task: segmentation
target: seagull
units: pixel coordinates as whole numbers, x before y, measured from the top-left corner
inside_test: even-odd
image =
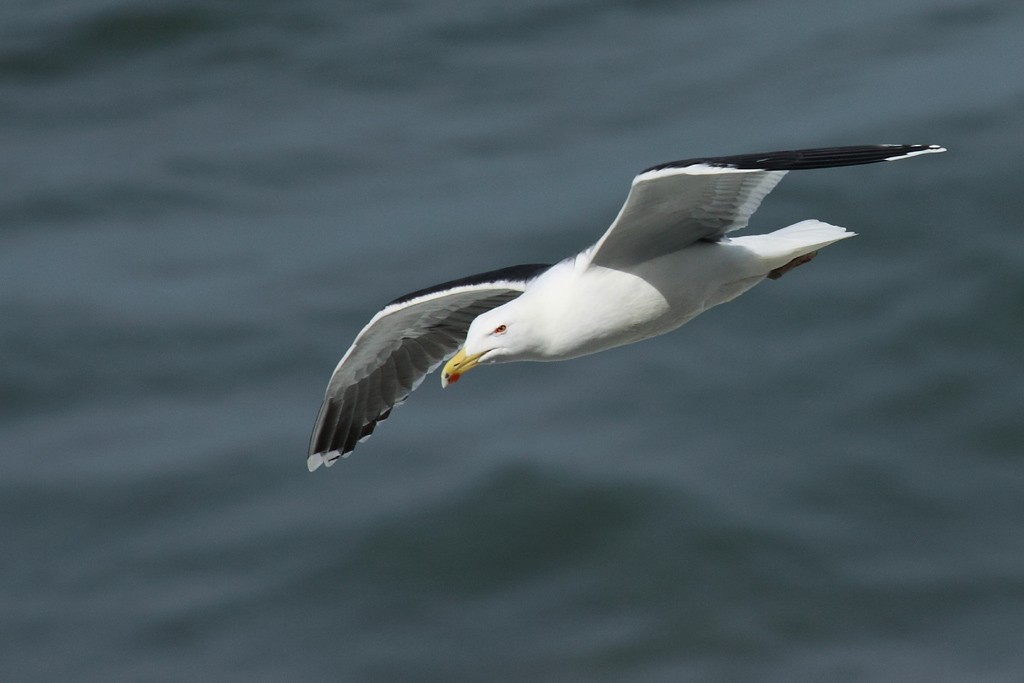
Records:
[[[552,361],[569,359],[640,341],[674,330],[709,308],[730,301],[766,279],[776,279],[813,258],[819,249],[856,234],[843,228],[811,218],[766,234],[729,237],[744,227],[764,198],[789,171],[867,164],[947,151],[938,145],[894,145],[890,144],[809,149],[682,160],[659,164],[637,174],[618,216],[595,244],[557,263],[516,265],[460,278],[403,295],[383,307],[358,334],[332,374],[311,437],[307,459],[310,472],[348,456],[428,375],[446,360],[440,380],[445,388],[479,365],[517,361]]]

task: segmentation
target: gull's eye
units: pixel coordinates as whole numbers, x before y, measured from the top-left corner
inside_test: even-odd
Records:
[[[505,324],[501,324],[503,325],[499,325],[494,331],[493,334],[498,335],[502,334],[507,330],[507,326]]]

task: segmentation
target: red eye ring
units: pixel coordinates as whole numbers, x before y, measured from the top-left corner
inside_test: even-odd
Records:
[[[499,325],[494,331],[494,334],[502,334],[507,330],[507,326],[505,324],[501,324],[503,325]]]

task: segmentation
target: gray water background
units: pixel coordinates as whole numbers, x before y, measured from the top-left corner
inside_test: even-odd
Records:
[[[1024,229],[1024,3],[1013,0],[631,2],[608,0],[433,2],[11,0],[0,5],[0,673],[2,681],[1024,681]],[[328,471],[306,473],[305,444],[331,370],[357,331],[389,299],[436,282],[513,263],[555,260],[593,242],[614,216],[636,171],[673,158],[877,142],[946,144],[948,154],[866,167],[789,174],[753,219],[758,232],[814,216],[860,232],[780,281],[767,283],[668,336],[572,362],[484,368],[443,394],[434,376],[352,457]]]

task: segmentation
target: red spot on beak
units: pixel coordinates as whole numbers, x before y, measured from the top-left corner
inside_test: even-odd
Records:
[[[453,384],[455,383],[460,379],[461,375],[457,373],[448,376],[447,380],[449,384]]]

